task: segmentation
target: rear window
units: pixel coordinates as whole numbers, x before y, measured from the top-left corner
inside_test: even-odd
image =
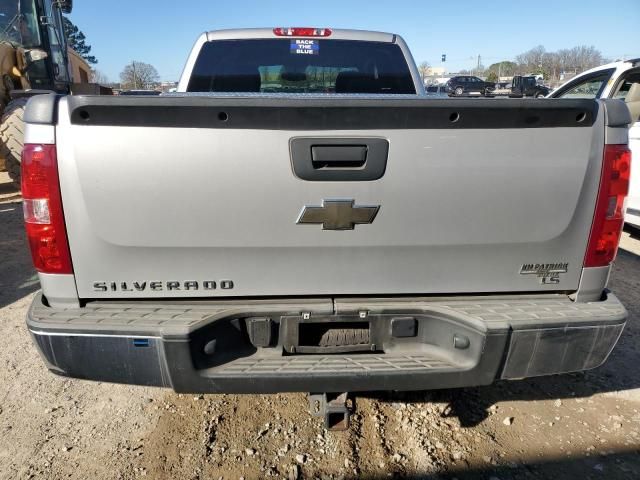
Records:
[[[358,93],[381,94],[415,94],[416,92],[407,63],[399,46],[391,43],[347,40],[305,39],[280,39],[226,40],[209,42],[204,45],[197,59],[187,88],[187,92],[251,92],[274,93]]]

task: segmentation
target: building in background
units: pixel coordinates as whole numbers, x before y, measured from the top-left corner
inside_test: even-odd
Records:
[[[445,67],[429,67],[427,70],[427,76],[433,77],[436,76],[442,76],[444,75],[446,71]]]
[[[167,92],[175,92],[177,88],[178,84],[178,82],[168,81],[164,81],[159,84],[159,85],[157,89],[164,93]]]

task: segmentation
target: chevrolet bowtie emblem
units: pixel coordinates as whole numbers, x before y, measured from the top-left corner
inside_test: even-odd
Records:
[[[323,200],[322,206],[305,206],[299,216],[297,224],[322,224],[323,230],[352,230],[356,224],[369,224],[373,222],[379,210],[380,206],[360,206],[354,205],[354,200]]]

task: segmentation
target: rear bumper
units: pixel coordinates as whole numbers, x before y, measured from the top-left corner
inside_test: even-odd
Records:
[[[594,303],[577,303],[562,295],[370,299],[305,299],[199,302],[94,302],[82,308],[58,309],[47,307],[39,293],[29,309],[27,325],[50,371],[64,376],[101,381],[173,388],[177,392],[267,393],[291,391],[324,392],[382,390],[417,390],[487,385],[500,378],[509,379],[584,370],[603,364],[615,345],[625,325],[627,311],[612,293]],[[299,353],[302,336],[297,336],[302,324],[319,322],[326,324],[333,322],[365,322],[372,338],[367,352],[328,352]],[[395,331],[392,324],[404,326]]]

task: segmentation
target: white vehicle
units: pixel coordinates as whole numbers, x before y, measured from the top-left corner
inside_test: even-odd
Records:
[[[558,88],[549,95],[550,98],[611,98],[624,100],[631,113],[632,119],[629,134],[629,146],[632,152],[631,177],[625,219],[626,223],[640,228],[640,58],[631,60],[619,61],[591,69],[577,76]]]

